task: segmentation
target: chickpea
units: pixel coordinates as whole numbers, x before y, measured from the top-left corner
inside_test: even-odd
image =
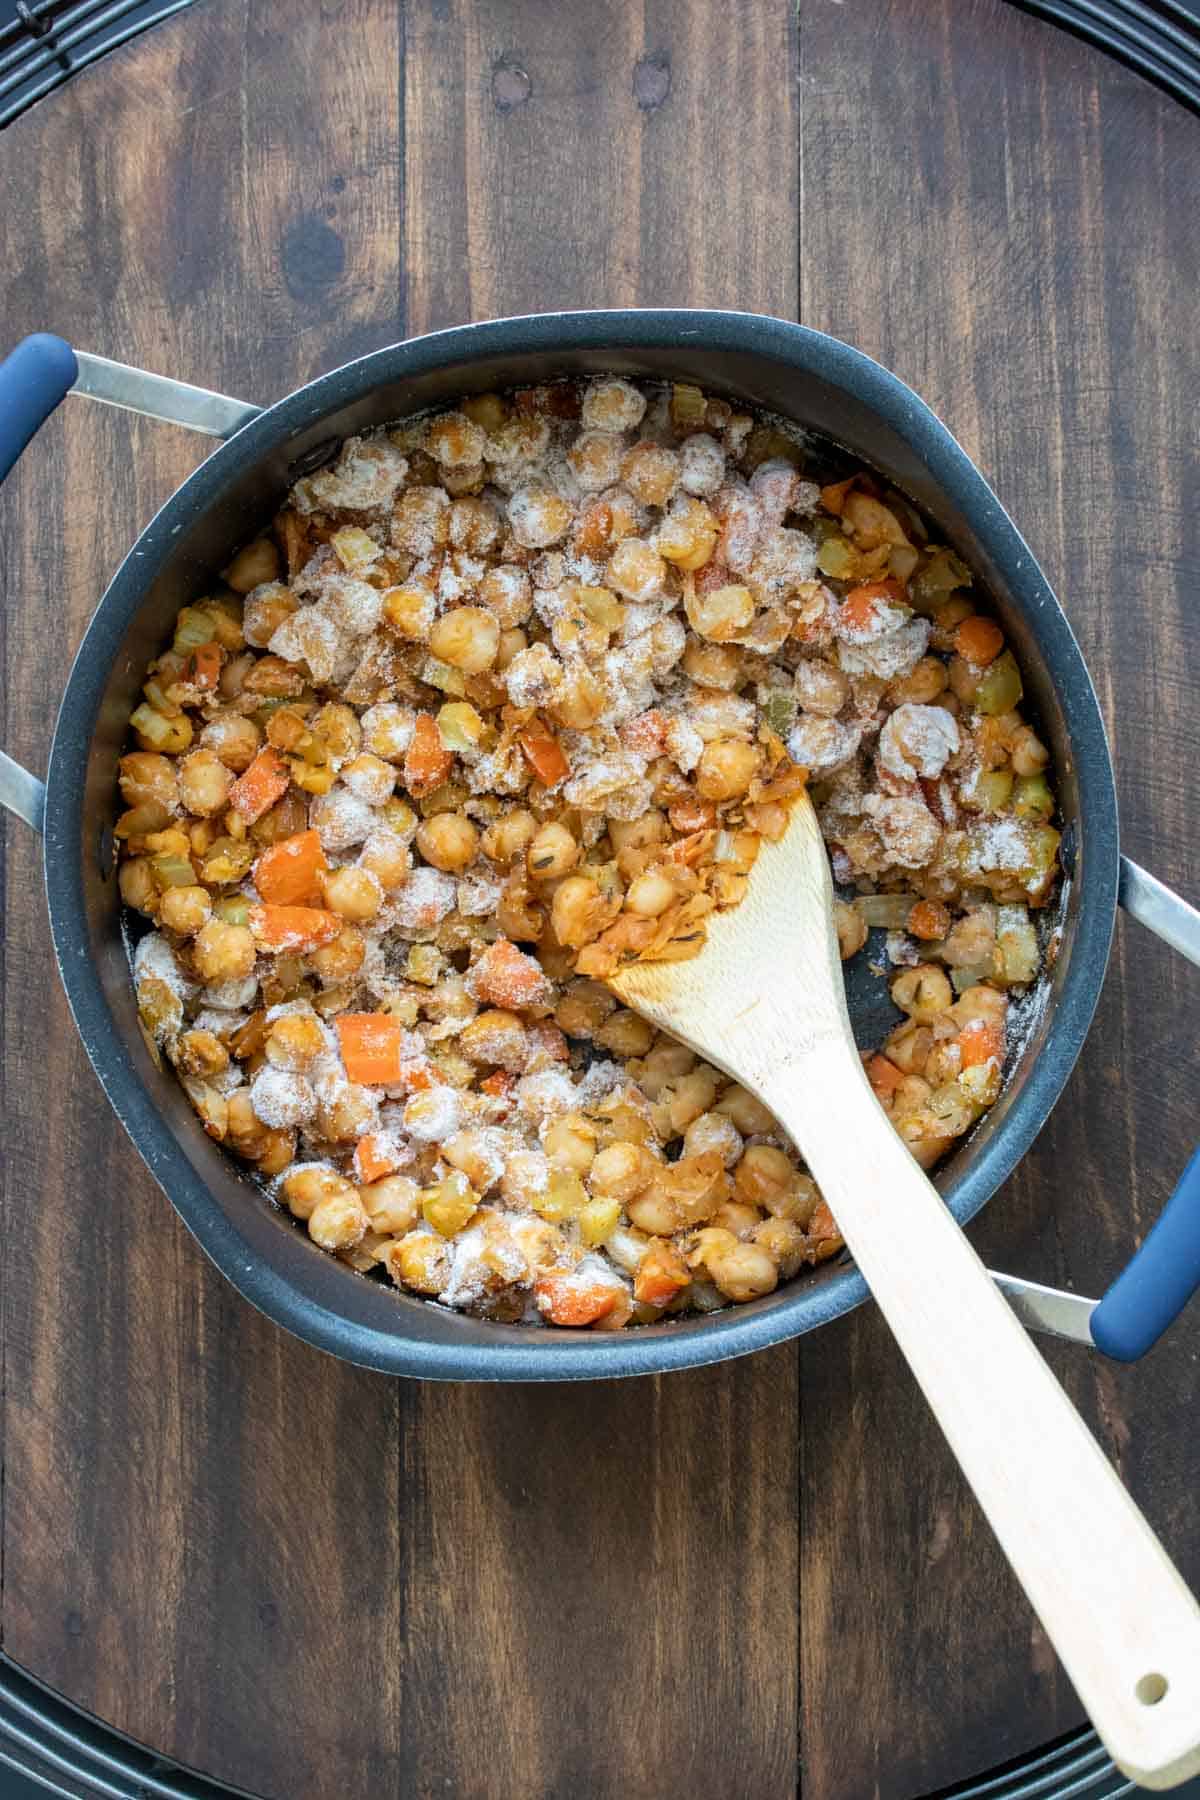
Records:
[[[552,1165],[586,1178],[596,1156],[597,1131],[595,1126],[579,1112],[563,1114],[547,1126],[542,1136],[544,1150]]]
[[[178,801],[177,765],[164,756],[150,752],[134,752],[121,757],[119,784],[122,795],[128,806],[133,807],[156,804],[164,808],[168,814],[175,812]]]
[[[727,1200],[720,1205],[712,1215],[709,1224],[712,1228],[728,1232],[737,1240],[747,1240],[762,1222],[763,1216],[759,1208],[746,1202],[737,1200]]]
[[[574,473],[580,488],[586,493],[596,493],[615,484],[619,478],[621,461],[621,444],[612,433],[603,431],[583,431],[576,439],[567,454],[567,460]]]
[[[502,628],[509,629],[523,625],[532,611],[532,584],[525,570],[513,564],[502,564],[485,574],[478,590],[478,599],[494,616]]]
[[[677,890],[668,877],[658,871],[649,871],[637,876],[630,885],[625,897],[625,906],[627,910],[642,918],[658,918],[677,900]]]
[[[568,1036],[591,1039],[618,1003],[607,988],[586,979],[580,979],[571,983],[559,1002],[554,1015],[555,1023]]]
[[[494,616],[483,607],[454,607],[436,621],[430,636],[430,652],[442,662],[448,662],[468,675],[482,675],[497,659],[497,651],[500,646],[500,626]]]
[[[480,835],[474,824],[464,814],[447,812],[436,814],[422,822],[416,833],[416,845],[424,859],[434,867],[444,872],[456,874],[468,869],[479,853]]]
[[[368,1228],[368,1218],[356,1191],[351,1187],[350,1195],[331,1195],[319,1202],[308,1218],[308,1233],[318,1247],[331,1252],[352,1248],[360,1242]]]
[[[939,657],[927,656],[922,658],[908,675],[893,682],[889,687],[888,696],[897,706],[904,704],[931,704],[945,691],[948,678],[946,666]]]
[[[327,1166],[309,1163],[291,1171],[281,1184],[281,1192],[288,1209],[296,1218],[307,1221],[320,1204],[339,1200],[343,1206],[358,1202],[357,1192],[352,1183]]]
[[[268,1132],[254,1112],[248,1086],[233,1091],[227,1098],[227,1133],[225,1141],[236,1153],[249,1160],[256,1160],[268,1143]]]
[[[159,908],[159,891],[155,882],[149,860],[144,857],[136,857],[121,862],[119,870],[119,887],[122,901],[126,905],[150,916],[155,916]]]
[[[687,1074],[696,1066],[696,1055],[685,1046],[672,1039],[662,1038],[648,1053],[643,1061],[639,1084],[651,1101],[657,1100],[669,1084]]]
[[[893,1032],[885,1044],[885,1054],[903,1073],[923,1075],[934,1043],[932,1032],[929,1027],[910,1021]]]
[[[663,812],[656,808],[649,808],[636,820],[629,822],[610,819],[608,826],[610,840],[617,855],[626,850],[639,850],[648,848],[662,841],[667,835],[667,821]]]
[[[375,918],[381,903],[381,891],[378,883],[366,868],[347,866],[321,874],[321,888],[325,906],[345,919],[360,923]]]
[[[716,1110],[732,1120],[743,1137],[757,1136],[776,1129],[774,1116],[748,1087],[740,1087],[735,1081],[733,1087],[727,1087],[716,1104]]]
[[[699,636],[718,644],[723,643],[745,631],[753,619],[755,610],[754,596],[748,587],[738,584],[728,584],[701,595],[695,594],[689,587],[685,594],[684,606],[689,623]]]
[[[165,927],[185,937],[195,936],[207,923],[211,916],[212,908],[211,898],[207,889],[199,885],[169,887],[163,893],[160,904],[160,920]]]
[[[1013,770],[1017,776],[1026,777],[1038,774],[1048,763],[1050,752],[1029,726],[1021,725],[1012,737],[1011,758]]]
[[[362,965],[365,955],[365,944],[361,933],[353,925],[347,925],[334,941],[313,951],[307,961],[324,985],[331,986],[350,979]]]
[[[450,1261],[445,1241],[435,1232],[413,1231],[403,1238],[391,1242],[384,1248],[383,1257],[384,1266],[395,1283],[423,1294],[436,1295],[442,1292],[450,1278]]]
[[[644,416],[647,403],[645,397],[632,383],[620,378],[612,378],[593,381],[584,394],[582,404],[582,422],[585,427],[606,432],[620,433],[635,428]]]
[[[559,821],[548,821],[539,828],[527,851],[527,866],[530,876],[535,880],[556,880],[568,874],[578,861],[579,845],[571,831]]]
[[[436,596],[429,586],[421,581],[413,580],[388,588],[384,593],[382,605],[382,621],[398,638],[411,643],[427,642],[436,617]]]
[[[606,918],[606,906],[598,884],[587,876],[570,876],[556,888],[551,907],[551,921],[557,941],[566,948],[579,949],[594,939],[603,928]]]
[[[1008,1003],[1005,995],[984,984],[968,987],[961,995],[951,1010],[951,1016],[960,1030],[969,1023],[979,1019],[1003,1026],[1006,1019]]]
[[[621,467],[622,480],[634,497],[646,506],[665,506],[678,487],[681,473],[681,458],[677,452],[647,440],[636,444],[624,458]]]
[[[756,746],[730,738],[707,744],[701,756],[696,773],[697,790],[703,799],[718,802],[745,795],[759,769],[760,753]]]
[[[279,1175],[292,1164],[295,1158],[296,1144],[295,1132],[285,1128],[265,1129],[256,1159],[260,1173],[268,1177]]]
[[[895,1005],[918,1023],[928,1024],[948,1010],[953,1002],[953,991],[949,980],[942,971],[928,964],[901,971],[891,986],[891,996]]]
[[[706,1266],[717,1288],[729,1299],[743,1303],[770,1293],[778,1284],[779,1272],[775,1262],[766,1249],[756,1243],[735,1241],[731,1248],[719,1246],[706,1258]]]
[[[485,433],[483,427],[460,411],[451,411],[433,420],[428,427],[425,446],[431,456],[444,467],[456,468],[476,464],[482,460],[485,447]]]
[[[298,598],[287,588],[273,582],[248,596],[244,611],[244,627],[246,642],[257,648],[265,648],[281,625],[299,610]],[[254,658],[240,657],[236,659],[242,672],[236,686],[227,687],[222,681],[222,690],[232,697],[241,690],[245,675],[253,666]]]
[[[780,1148],[761,1144],[749,1146],[744,1152],[734,1172],[734,1188],[739,1199],[765,1208],[769,1199],[774,1200],[792,1190],[796,1185],[798,1173],[789,1157]]]
[[[352,707],[342,702],[328,702],[319,709],[309,722],[314,734],[326,747],[334,757],[346,762],[358,753],[363,744],[363,727]]]
[[[654,1029],[647,1020],[631,1010],[621,1009],[612,1013],[593,1033],[595,1042],[615,1055],[624,1058],[643,1056],[653,1043]]]
[[[503,815],[485,830],[482,839],[482,849],[490,859],[503,865],[510,863],[525,850],[536,834],[538,827],[537,822],[531,813],[524,809],[515,809]]]
[[[412,862],[411,852],[400,836],[388,830],[381,830],[370,834],[359,856],[360,866],[373,876],[385,892],[390,892],[403,885],[411,870]]]
[[[336,1143],[354,1142],[376,1124],[377,1104],[375,1097],[368,1088],[348,1081],[344,1086],[339,1086],[331,1097],[323,1102],[318,1109],[317,1124],[323,1136]]]
[[[626,1211],[632,1225],[638,1230],[657,1237],[669,1237],[680,1228],[683,1222],[678,1209],[666,1188],[653,1183],[626,1203]]]
[[[211,817],[223,811],[227,803],[231,782],[230,771],[213,750],[200,748],[183,758],[179,767],[179,790],[182,803],[188,811],[202,817]]]
[[[361,1202],[369,1220],[371,1229],[389,1236],[400,1236],[413,1229],[420,1217],[421,1189],[415,1181],[401,1175],[393,1175],[362,1187],[359,1191]]]
[[[390,798],[396,785],[397,773],[392,765],[369,752],[364,752],[350,760],[340,771],[341,779],[353,794],[373,806],[381,806]]]
[[[238,594],[248,594],[254,587],[277,580],[280,570],[279,553],[275,545],[267,538],[260,538],[242,549],[235,557],[225,573],[225,581]]]
[[[256,755],[261,742],[261,733],[254,720],[233,714],[219,716],[208,723],[201,732],[201,745],[215,753],[226,768],[237,774],[244,772]]]
[[[229,1053],[225,1046],[213,1032],[203,1029],[193,1029],[183,1033],[178,1041],[177,1066],[186,1074],[199,1077],[208,1077],[223,1072],[229,1065]]]
[[[193,952],[196,970],[202,982],[214,984],[246,978],[253,972],[255,964],[255,943],[249,928],[235,925],[213,918],[203,925],[195,939]]]
[[[450,508],[449,523],[450,542],[453,547],[475,555],[483,555],[493,548],[499,538],[501,526],[498,514],[489,501],[476,497],[464,497],[455,501]]]
[[[665,1106],[671,1136],[681,1135],[693,1121],[712,1107],[719,1087],[719,1079],[715,1071],[705,1064],[701,1064],[690,1072],[681,1076],[660,1094],[659,1103]]]
[[[458,1036],[458,1045],[463,1055],[481,1064],[494,1065],[513,1073],[519,1073],[524,1069],[529,1049],[528,1029],[518,1015],[505,1009],[487,1009],[468,1022]]]
[[[685,1158],[714,1151],[719,1155],[725,1168],[732,1169],[742,1156],[743,1144],[741,1135],[728,1114],[713,1110],[700,1114],[685,1128],[683,1148]]]
[[[518,627],[502,629],[493,674],[502,674],[507,670],[517,656],[529,646],[527,634]]]
[[[509,503],[509,523],[514,538],[523,548],[538,549],[548,547],[564,538],[572,522],[574,509],[569,501],[547,489],[539,487],[525,487],[513,494]]]
[[[631,537],[625,539],[617,545],[608,565],[607,580],[611,587],[629,601],[645,602],[660,592],[666,575],[667,565],[662,556],[646,541]]]
[[[496,1185],[503,1173],[502,1157],[490,1146],[486,1133],[470,1128],[456,1132],[441,1145],[442,1156],[451,1166],[461,1172],[478,1195],[483,1195]]]
[[[647,1150],[640,1144],[618,1142],[601,1149],[595,1157],[588,1173],[588,1184],[593,1194],[625,1202],[632,1199],[651,1179],[657,1165]]]
[[[807,1244],[803,1228],[791,1221],[777,1218],[766,1220],[754,1228],[751,1241],[762,1249],[773,1259],[783,1279],[789,1279],[796,1274],[806,1259]]]
[[[271,1025],[264,1044],[266,1058],[272,1066],[293,1071],[302,1071],[326,1049],[325,1035],[319,1022],[314,1016],[303,1013],[289,1013],[277,1018]]]
[[[702,641],[692,637],[686,645],[682,659],[682,669],[699,686],[728,692],[733,691],[741,684],[743,677],[743,652],[735,646]]]
[[[841,959],[845,961],[862,949],[868,938],[868,927],[861,911],[843,901],[834,900],[834,921]]]

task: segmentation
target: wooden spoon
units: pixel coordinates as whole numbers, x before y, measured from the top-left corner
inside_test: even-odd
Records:
[[[622,1000],[761,1096],[801,1150],[939,1423],[1110,1755],[1130,1778],[1152,1789],[1170,1788],[1200,1770],[1200,1611],[1165,1552],[939,1196],[895,1132],[871,1090],[851,1033],[833,919],[828,858],[810,802],[802,796],[783,840],[762,849],[741,906],[711,919],[709,943],[692,962],[631,964],[609,983]]]

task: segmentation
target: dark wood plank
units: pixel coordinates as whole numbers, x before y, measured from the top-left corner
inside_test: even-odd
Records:
[[[35,886],[33,845],[15,840],[9,917],[19,914],[19,975],[10,1000],[9,1091],[28,1114],[10,1162],[10,1270],[45,1269],[11,1299],[6,1638],[8,1652],[95,1711],[172,1755],[268,1795],[495,1794],[515,1771],[540,1790],[653,1795],[668,1768],[714,1797],[746,1775],[763,1797],[794,1791],[796,1694],[795,1351],[670,1381],[584,1390],[418,1390],[349,1371],[296,1345],[249,1312],[208,1270],[108,1120],[53,985],[40,913],[17,901]],[[16,331],[51,319],[81,343],[258,398],[400,333],[406,279],[412,330],[521,307],[660,299],[794,308],[795,200],[788,182],[714,219],[702,203],[720,177],[725,131],[767,148],[739,94],[776,90],[789,127],[789,9],[767,8],[735,52],[741,86],[712,114],[704,58],[716,8],[663,7],[643,36],[622,6],[602,8],[569,40],[533,4],[486,17],[415,7],[407,21],[404,256],[400,254],[399,36],[390,6],[307,15],[290,43],[233,4],[213,5],[140,43],[18,127],[2,147],[14,167],[11,267],[24,260],[25,287],[6,315]],[[71,636],[82,628],[101,572],[196,455],[196,444],[74,407],[36,447],[5,501],[14,600],[47,584],[72,595]],[[19,668],[5,740],[34,761],[63,669],[33,617],[14,602]],[[76,185],[44,202],[33,171],[100,134],[114,145],[105,200]],[[75,1096],[53,1148],[41,1136],[30,1069],[54,1005],[47,1062],[53,1092]],[[615,131],[622,147],[596,171],[570,125],[582,103],[594,142]],[[114,467],[113,493],[66,506],[62,481]],[[101,292],[88,287],[88,231],[114,259]],[[530,74],[528,106],[512,107],[507,73],[491,91],[495,62]],[[629,154],[638,155],[647,201],[624,179]],[[216,234],[228,245],[218,272],[209,259]],[[693,223],[666,232],[678,202]],[[159,95],[186,96],[164,118]]]
[[[796,1618],[795,1352],[787,1348],[746,1364],[591,1390],[424,1389],[419,1398],[422,1478],[410,1524],[406,1713],[415,1768],[431,1768],[430,1793],[499,1794],[504,1778],[480,1767],[480,1743],[533,1793],[654,1798],[669,1783],[699,1797],[795,1792]],[[765,193],[727,167],[726,144],[736,136],[752,169],[778,139],[792,137],[789,8],[761,5],[730,35],[716,4],[677,0],[638,11],[610,1],[552,20],[539,0],[506,0],[484,7],[453,1],[409,15],[406,72],[409,324],[414,331],[473,317],[575,306],[665,302],[795,310],[795,209],[790,179]],[[717,34],[728,43],[728,79],[713,90],[709,58]],[[770,122],[749,96],[774,96]]]
[[[169,1754],[264,1794],[294,1797],[388,1792],[400,1763],[401,1515],[398,1444],[406,1425],[408,1391],[309,1351],[247,1308],[206,1264],[113,1121],[79,1047],[53,970],[32,838],[12,828],[5,900],[6,1495],[4,1649],[81,1704]],[[3,137],[4,322],[10,335],[50,324],[84,346],[237,393],[270,399],[344,356],[398,335],[399,27],[394,6],[366,0],[331,15],[300,8],[282,33],[259,8],[202,6],[90,72]],[[67,663],[106,576],[154,509],[208,448],[204,441],[70,400],[30,452],[3,499],[6,746],[40,768]]]
[[[1196,234],[1180,231],[1200,140],[1200,125],[1138,79],[1054,30],[988,0],[897,0],[876,9],[802,7],[802,318],[879,356],[930,400],[988,472],[1058,587],[1094,673],[1114,739],[1127,849],[1195,899],[1200,882],[1189,782],[1195,747],[1195,633],[1187,628],[1199,557],[1190,393],[1198,268]],[[1079,1721],[1077,1703],[876,1319],[862,1314],[803,1346],[802,1739],[807,1789],[818,1794],[917,1795],[1017,1753]],[[991,1265],[1098,1293],[1152,1221],[1191,1149],[1194,1111],[1177,1071],[1191,1062],[1197,978],[1135,926],[1121,926],[1096,1026],[1065,1098],[1022,1169],[976,1227],[976,1240]],[[1140,1367],[1125,1372],[1063,1345],[1048,1354],[1187,1574],[1200,1577],[1200,1537],[1185,1435],[1199,1328],[1193,1316]]]

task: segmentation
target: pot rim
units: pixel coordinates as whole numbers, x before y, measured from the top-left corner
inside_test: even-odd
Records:
[[[867,1284],[854,1268],[811,1285],[799,1280],[780,1297],[704,1317],[609,1334],[491,1326],[488,1342],[428,1343],[407,1336],[402,1306],[393,1333],[351,1319],[302,1290],[248,1245],[189,1161],[130,1059],[93,962],[82,881],[85,775],[101,701],[124,636],[181,531],[218,498],[230,479],[274,449],[382,385],[492,356],[613,351],[629,355],[666,346],[746,353],[814,373],[864,403],[918,454],[938,485],[961,509],[980,548],[1005,572],[1051,668],[1072,751],[1087,839],[1070,958],[1054,1007],[1050,1041],[1034,1062],[1001,1127],[981,1149],[948,1202],[960,1223],[974,1216],[1018,1164],[1056,1102],[1084,1043],[1103,980],[1115,918],[1119,848],[1115,784],[1100,706],[1073,632],[1032,552],[964,449],[913,389],[861,351],[814,329],[766,315],[700,309],[614,309],[535,314],[457,326],[387,346],[320,376],[264,410],[207,458],[168,499],[117,569],[85,633],[65,686],[48,765],[44,869],[54,951],[75,1023],[106,1095],[145,1162],[206,1253],[244,1298],[297,1336],[352,1363],[390,1373],[433,1379],[544,1381],[616,1377],[698,1366],[773,1346],[831,1321],[869,1298]]]

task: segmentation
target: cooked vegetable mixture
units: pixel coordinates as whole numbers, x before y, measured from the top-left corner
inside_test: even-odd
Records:
[[[689,387],[600,379],[469,397],[461,408],[347,441],[334,464],[297,482],[270,530],[241,550],[208,594],[180,612],[172,645],[150,668],[120,771],[121,895],[150,922],[133,959],[144,1029],[172,1061],[207,1132],[249,1164],[322,1249],[413,1294],[494,1319],[607,1329],[756,1298],[842,1247],[835,1221],[793,1148],[760,1101],[619,1004],[603,982],[627,958],[691,958],[703,948],[708,914],[739,903],[762,841],[782,835],[794,796],[809,783],[842,893],[837,922],[843,957],[863,952],[869,926],[884,926],[900,1023],[867,1064],[876,1093],[918,1161],[929,1167],[979,1119],[1001,1090],[1009,996],[1036,980],[1042,957],[1033,915],[1051,899],[1059,872],[1047,749],[1021,714],[1022,678],[998,624],[974,602],[971,573],[902,497],[786,428]]]

